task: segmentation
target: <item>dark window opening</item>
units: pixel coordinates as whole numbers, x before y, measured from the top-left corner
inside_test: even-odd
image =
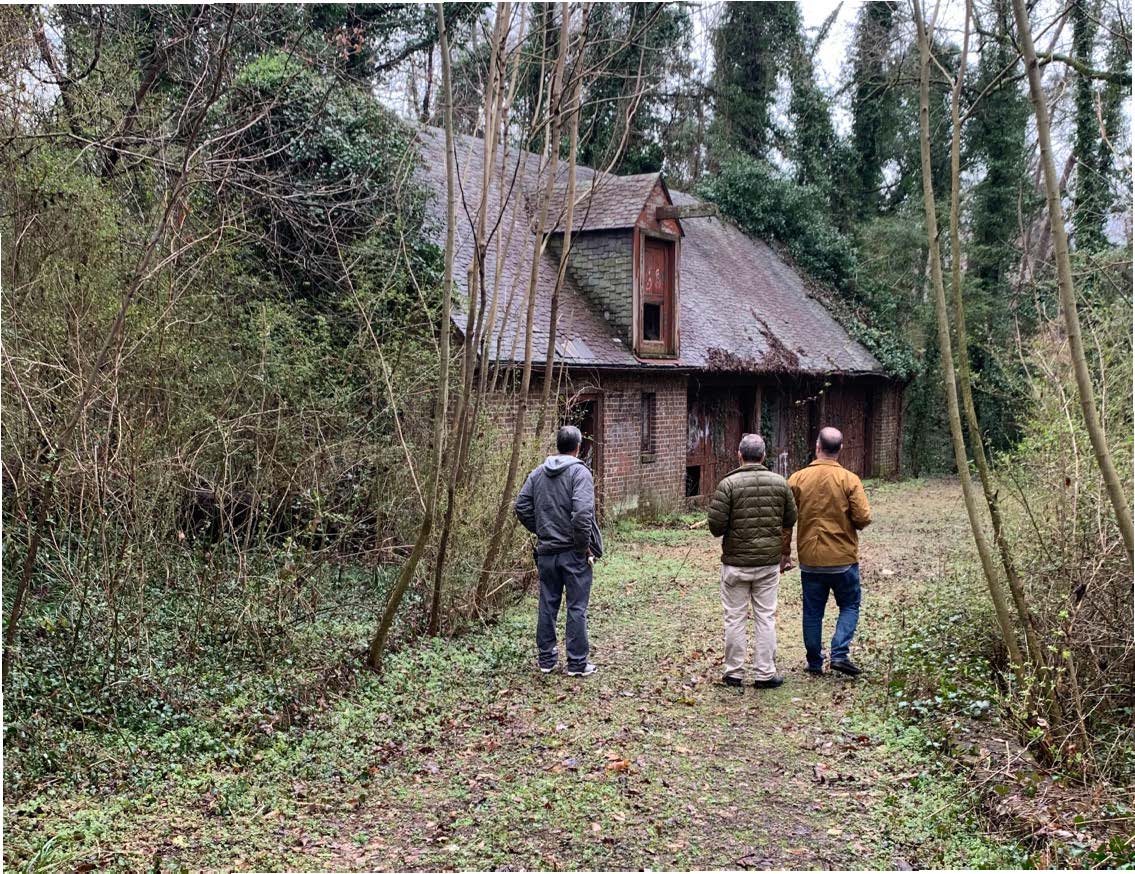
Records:
[[[576,402],[568,411],[561,425],[574,425],[580,429],[582,438],[579,457],[594,473],[596,460],[597,417],[596,400],[585,400]]]
[[[701,493],[701,466],[689,466],[686,468],[685,497],[698,497]]]
[[[661,341],[662,305],[658,303],[648,303],[643,304],[643,339],[647,341]]]
[[[656,407],[656,393],[643,393],[641,399],[641,453],[653,453],[655,449]]]

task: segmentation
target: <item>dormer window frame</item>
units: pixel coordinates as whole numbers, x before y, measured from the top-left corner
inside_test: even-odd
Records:
[[[633,247],[633,298],[632,321],[635,354],[641,358],[678,358],[680,354],[679,342],[680,258],[681,234],[669,232],[663,229],[649,229],[636,224],[634,228]],[[648,239],[664,242],[668,249],[669,272],[671,281],[663,299],[645,300],[643,279],[646,269],[646,252]],[[662,310],[660,318],[662,335],[659,340],[648,340],[644,338],[644,305],[657,302],[661,303]]]

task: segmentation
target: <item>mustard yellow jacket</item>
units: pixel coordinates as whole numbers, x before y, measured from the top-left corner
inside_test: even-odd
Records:
[[[858,562],[858,532],[871,523],[871,512],[862,484],[858,476],[842,467],[836,460],[818,459],[795,473],[787,480],[798,509],[797,532],[797,554],[801,564],[816,567],[833,567],[852,564]]]

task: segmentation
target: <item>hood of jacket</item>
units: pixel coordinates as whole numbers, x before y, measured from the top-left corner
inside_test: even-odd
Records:
[[[575,456],[559,454],[548,456],[543,465],[546,475],[550,477],[555,477],[561,474],[565,470],[572,466],[582,463],[581,459]]]

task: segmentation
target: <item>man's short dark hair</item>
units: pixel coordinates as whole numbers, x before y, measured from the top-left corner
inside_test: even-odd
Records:
[[[759,434],[751,433],[743,435],[739,445],[739,452],[742,458],[746,462],[762,462],[766,454],[766,448],[764,440]]]
[[[825,453],[831,455],[837,454],[842,449],[843,436],[840,431],[832,427],[826,427],[821,429],[818,436],[818,440],[821,450]]]
[[[559,429],[556,436],[557,453],[569,455],[575,452],[582,442],[582,435],[578,427],[567,425]]]

